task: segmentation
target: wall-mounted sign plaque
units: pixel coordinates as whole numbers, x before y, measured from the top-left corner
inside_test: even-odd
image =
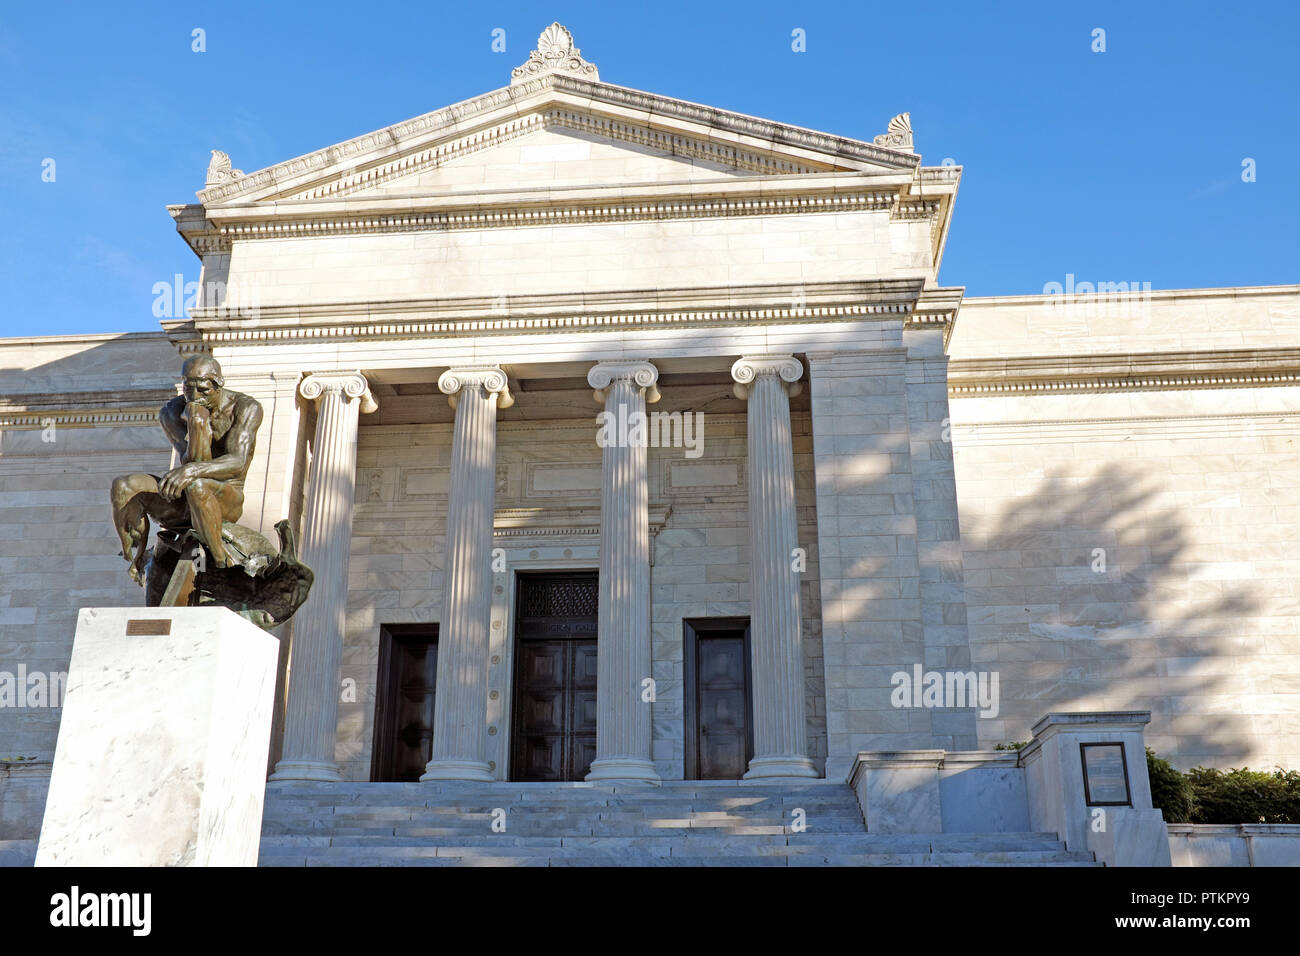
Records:
[[[1081,743],[1080,747],[1086,802],[1087,806],[1132,806],[1124,744],[1117,742],[1107,743]]]

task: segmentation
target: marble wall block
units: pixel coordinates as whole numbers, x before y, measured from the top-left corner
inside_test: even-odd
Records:
[[[1300,867],[1300,824],[1246,824],[1224,825],[1202,824],[1169,824],[1167,828],[1172,865],[1206,867]]]
[[[943,750],[916,750],[911,751],[863,753],[858,755],[848,781],[856,792],[869,833],[934,833],[943,832],[939,782],[939,771],[944,755]]]
[[[1097,859],[1112,867],[1172,866],[1169,832],[1159,809],[1106,808],[1105,829],[1090,829],[1087,835],[1086,845],[1095,855]]]
[[[80,612],[37,858],[38,866],[253,866],[257,861],[279,641],[229,610],[216,608],[84,608]]]
[[[948,752],[939,771],[939,788],[943,826],[943,832],[1025,832],[1030,830],[1024,770],[1018,766],[1017,754],[1013,752],[974,752]]]

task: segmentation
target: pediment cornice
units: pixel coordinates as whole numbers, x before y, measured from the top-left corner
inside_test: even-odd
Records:
[[[556,110],[568,110],[570,122],[612,122],[664,132],[759,154],[786,155],[793,167],[802,162],[849,170],[877,167],[884,170],[911,171],[919,167],[920,157],[913,153],[561,73],[552,73],[511,85],[252,173],[229,176],[197,193],[200,202],[208,207],[238,199],[261,200],[308,188],[334,174],[397,159],[445,139],[453,140]]]

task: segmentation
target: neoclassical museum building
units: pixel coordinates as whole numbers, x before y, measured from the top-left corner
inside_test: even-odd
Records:
[[[317,576],[309,602],[282,629],[271,781],[848,781],[865,753],[968,754],[1027,739],[1047,713],[1150,713],[1144,743],[1179,766],[1300,766],[1300,286],[1164,291],[1064,277],[1043,295],[971,299],[937,281],[963,169],[924,163],[907,114],[885,105],[872,142],[773,122],[608,83],[555,24],[505,87],[267,168],[245,173],[217,150],[196,200],[167,208],[202,269],[196,302],[156,332],[0,339],[0,672],[66,672],[79,608],[142,604],[108,517],[108,487],[117,474],[167,471],[172,452],[156,418],[188,356],[209,352],[223,367],[226,387],[257,398],[264,410],[241,521],[267,534],[288,517]],[[15,699],[0,708],[0,752],[49,766],[60,709]]]

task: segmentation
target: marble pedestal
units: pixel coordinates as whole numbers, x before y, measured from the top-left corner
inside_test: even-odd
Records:
[[[1119,712],[1050,713],[1034,725],[1031,740],[1018,754],[1025,771],[1030,825],[1037,832],[1057,832],[1069,850],[1091,850],[1099,861],[1109,866],[1171,866],[1168,830],[1160,811],[1153,808],[1145,754],[1144,727],[1151,719],[1150,711],[1123,711]],[[1087,801],[1080,744],[1116,744],[1124,749],[1129,806],[1090,806]]]
[[[80,612],[36,862],[38,866],[257,865],[279,641],[229,610],[217,608],[86,608]]]

